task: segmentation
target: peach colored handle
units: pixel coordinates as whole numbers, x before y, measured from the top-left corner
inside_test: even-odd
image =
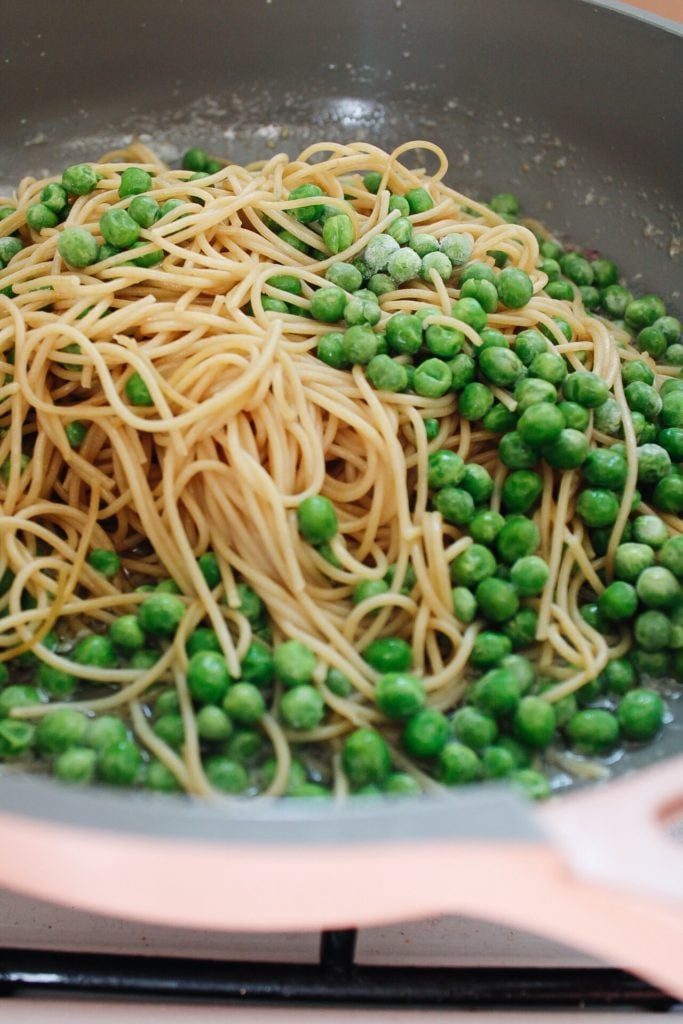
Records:
[[[552,838],[557,849],[564,854],[575,874],[581,878],[660,897],[676,902],[683,916],[683,841],[676,841],[668,831],[666,819],[679,814],[683,821],[683,756],[669,759],[604,786],[577,792],[539,808],[538,816],[544,829]],[[681,969],[683,974],[683,950]]]
[[[573,877],[560,855],[543,842],[441,841],[329,845],[259,845],[152,838],[40,822],[18,815],[0,814],[0,884],[38,896],[117,916],[179,926],[243,930],[288,930],[364,926],[455,912],[507,923],[556,939],[635,971],[679,998],[683,998],[683,910],[659,900],[586,883]]]

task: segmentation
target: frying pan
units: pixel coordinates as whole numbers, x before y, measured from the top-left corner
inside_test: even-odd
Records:
[[[0,41],[3,129],[0,141],[0,185],[11,187],[25,172],[42,176],[140,135],[171,161],[193,143],[244,162],[282,149],[294,154],[313,140],[372,140],[387,149],[410,138],[429,138],[442,145],[451,160],[450,183],[482,199],[501,189],[517,192],[528,210],[565,238],[615,257],[638,290],[658,290],[672,310],[680,303],[682,27],[618,4],[577,0],[353,0],[164,0],[100,2],[34,0],[4,22]],[[672,720],[658,745],[621,758],[612,781],[531,807],[500,786],[388,803],[363,800],[321,807],[307,801],[195,803],[145,794],[75,793],[45,780],[7,774],[0,778],[0,884],[42,897],[119,916],[210,928],[281,929],[352,926],[457,911],[529,928],[630,967],[683,997],[683,848],[665,827],[683,813],[683,715],[671,684]]]

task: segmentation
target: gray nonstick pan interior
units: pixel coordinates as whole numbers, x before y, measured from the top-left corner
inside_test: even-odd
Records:
[[[365,139],[388,149],[409,139],[429,139],[444,147],[450,161],[449,183],[481,200],[503,189],[519,194],[526,213],[545,222],[558,236],[613,257],[638,291],[658,291],[672,311],[681,309],[681,183],[683,179],[682,27],[624,10],[623,5],[577,0],[431,0],[315,0],[121,0],[114,5],[97,0],[73,0],[68,4],[36,0],[5,18],[0,43],[3,126],[0,138],[0,192],[7,194],[22,175],[54,173],[65,164],[92,158],[139,135],[171,163],[192,144],[245,163],[283,150],[293,155],[313,141]],[[635,767],[683,749],[682,701],[671,699],[673,721],[660,743],[624,756],[614,768]]]

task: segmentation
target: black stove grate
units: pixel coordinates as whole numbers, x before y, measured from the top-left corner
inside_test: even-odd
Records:
[[[670,996],[625,971],[608,968],[478,968],[368,967],[354,963],[356,931],[325,931],[321,936],[319,963],[307,965],[224,961],[163,957],[120,956],[26,950],[0,950],[0,995],[27,994],[53,995],[62,992],[123,997],[154,997],[184,1001],[256,1002],[264,1004],[307,1003],[347,1005],[368,1005],[531,1008],[635,1007],[666,1012],[678,1005]]]

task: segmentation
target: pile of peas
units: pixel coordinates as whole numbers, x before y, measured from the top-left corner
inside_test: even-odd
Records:
[[[131,166],[121,172],[117,195],[123,203],[107,210],[99,219],[99,232],[101,240],[85,227],[68,225],[60,231],[57,244],[58,252],[67,266],[76,269],[85,269],[120,254],[128,254],[131,258],[117,261],[117,265],[127,264],[148,268],[158,265],[165,257],[163,250],[150,247],[150,242],[140,237],[141,231],[152,227],[164,218],[172,220],[180,216],[185,203],[179,199],[170,199],[159,204],[152,194],[154,183],[153,175],[142,168]],[[0,239],[0,270],[7,266],[13,257],[28,244],[35,242],[44,230],[56,228],[66,220],[75,200],[96,191],[101,176],[92,165],[84,163],[66,167],[59,182],[51,182],[41,190],[38,201],[27,207],[24,238],[18,232]],[[211,158],[201,149],[190,149],[183,158],[183,168],[191,172],[187,179],[190,183],[220,171],[224,163]],[[0,208],[0,222],[16,211],[10,207]],[[13,289],[9,286],[1,290],[3,294],[14,297]],[[131,255],[137,249],[145,249],[139,256]]]
[[[500,513],[489,506],[495,483],[486,468],[432,445],[426,469],[432,507],[473,542],[450,564],[453,614],[463,625],[482,620],[467,669],[471,682],[462,707],[448,715],[428,706],[424,683],[412,671],[411,647],[401,636],[374,640],[362,654],[375,677],[375,699],[390,737],[427,772],[449,787],[488,778],[507,778],[535,799],[550,792],[542,752],[558,743],[579,755],[607,756],[621,743],[641,743],[655,738],[666,718],[665,704],[652,683],[667,676],[683,683],[683,541],[659,514],[683,514],[683,348],[680,323],[657,296],[635,297],[622,285],[614,262],[564,250],[555,240],[539,239],[545,293],[557,301],[573,301],[578,291],[585,308],[616,322],[642,356],[622,361],[623,386],[638,445],[638,493],[616,553],[614,577],[600,594],[586,594],[581,612],[589,626],[607,635],[628,631],[633,647],[580,691],[551,705],[542,696],[554,681],[539,674],[528,654],[536,639],[536,602],[549,578],[533,516],[543,491],[542,465],[579,473],[582,486],[575,505],[597,557],[606,553],[628,471],[620,407],[598,375],[574,368],[554,347],[558,339],[574,340],[568,320],[507,335],[487,324],[490,313],[523,308],[533,296],[533,280],[499,252],[489,252],[493,265],[472,259],[473,239],[464,231],[437,238],[417,228],[411,219],[434,206],[426,188],[390,196],[389,209],[399,213],[384,233],[374,236],[358,259],[333,263],[310,301],[310,317],[336,328],[319,339],[317,357],[339,371],[360,364],[375,389],[436,399],[452,394],[460,416],[499,435],[499,459],[507,469]],[[75,670],[67,673],[26,654],[0,667],[0,759],[37,758],[65,782],[137,786],[168,792],[180,789],[175,775],[142,747],[125,718],[61,707],[33,723],[11,711],[50,701],[69,701],[89,691],[76,666],[151,668],[159,660],[185,615],[186,603],[172,579],[137,588],[147,594],[135,612],[116,618],[107,630],[62,643],[51,633],[42,644],[69,657]],[[266,790],[276,769],[262,719],[271,706],[301,749],[290,770],[288,796],[329,796],[330,770],[306,756],[305,734],[326,722],[326,692],[341,698],[352,695],[352,683],[334,667],[328,670],[322,687],[314,651],[295,639],[273,645],[267,610],[254,590],[239,583],[241,609],[254,633],[236,679],[231,678],[217,635],[204,624],[187,637],[187,681],[206,774],[214,789],[248,796]],[[67,265],[79,269],[148,244],[139,235],[183,203],[155,203],[151,174],[133,166],[120,175],[119,198],[128,202],[101,216],[102,244],[83,227],[63,228],[57,249]],[[352,792],[410,794],[421,789],[414,776],[396,769],[388,742],[376,728],[358,728],[343,742],[342,761]],[[292,218],[318,231],[329,253],[342,254],[355,242],[353,220],[311,183],[290,191]],[[27,211],[26,226],[33,235],[64,222],[74,199],[97,188],[98,172],[85,163],[67,168]],[[435,305],[386,316],[381,297],[419,278],[430,284],[434,273],[460,289],[449,318],[477,332],[477,345],[456,325],[433,322],[444,313]],[[338,518],[330,499],[318,494],[300,503],[297,522],[301,536],[333,564]],[[163,684],[151,691],[146,710],[153,732],[171,748],[180,752],[186,729],[176,687]],[[393,566],[382,580],[359,582],[352,595],[356,605],[397,587],[409,594],[417,583],[411,565],[398,581]],[[223,164],[194,148],[182,160],[191,180],[218,172]],[[102,549],[90,553],[90,568],[116,581],[122,567],[116,552]],[[134,373],[125,384],[126,397],[136,406],[154,404],[144,379]],[[518,220],[518,199],[502,192],[489,204],[504,220]],[[209,587],[222,582],[217,558],[208,550],[198,561]],[[268,279],[272,286],[301,298],[300,278],[284,272]],[[24,245],[19,235],[0,238],[0,270]],[[263,309],[282,314],[303,309],[264,295]],[[281,240],[301,251],[311,252],[295,234],[278,229]],[[373,171],[362,180],[368,194],[377,194],[382,177]],[[151,267],[164,257],[159,249],[129,261]],[[430,444],[440,432],[438,419],[425,418],[425,433]],[[66,430],[76,448],[86,432],[76,421]],[[589,443],[586,433],[591,424],[605,442]],[[492,389],[508,392],[509,404],[498,401]],[[0,594],[12,583],[5,573]]]

